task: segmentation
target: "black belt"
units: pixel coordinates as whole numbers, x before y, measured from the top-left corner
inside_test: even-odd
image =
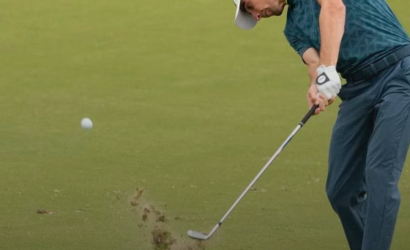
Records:
[[[405,58],[405,57],[410,56],[410,45],[406,45],[398,49],[379,60],[354,73],[347,75],[341,77],[345,78],[348,82],[353,82],[363,80],[373,76],[392,65],[393,65]]]

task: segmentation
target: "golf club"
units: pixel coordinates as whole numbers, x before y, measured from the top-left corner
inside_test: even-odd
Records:
[[[191,230],[186,233],[192,238],[200,240],[208,240],[215,232],[221,225],[226,218],[245,195],[259,178],[279,154],[286,146],[291,140],[294,136],[305,124],[309,119],[315,112],[319,105],[314,105],[308,112],[289,136],[279,148],[257,175],[241,194],[231,207],[222,218],[214,227],[209,234],[206,234]]]

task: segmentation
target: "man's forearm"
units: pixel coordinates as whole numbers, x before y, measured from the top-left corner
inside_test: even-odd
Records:
[[[303,59],[308,67],[309,78],[310,80],[310,85],[315,84],[316,79],[317,77],[317,73],[316,71],[317,69],[320,65],[320,60],[318,52],[313,48],[309,48],[303,55]]]
[[[318,2],[321,4],[321,10],[319,20],[321,37],[320,60],[320,64],[325,66],[336,65],[338,61],[339,54],[341,42],[344,32],[345,27],[346,11],[345,6],[341,0],[322,0]]]

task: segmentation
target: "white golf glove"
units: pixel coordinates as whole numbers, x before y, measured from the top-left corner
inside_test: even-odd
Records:
[[[336,70],[336,66],[329,66],[327,67],[323,65],[322,65],[317,68],[317,72],[318,76],[316,79],[316,84],[319,91],[322,94],[329,100],[330,99],[338,94],[341,88],[341,80]]]

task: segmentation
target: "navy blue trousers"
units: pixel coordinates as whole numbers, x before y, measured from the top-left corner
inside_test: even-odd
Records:
[[[400,204],[400,196],[398,185],[410,142],[410,56],[393,65],[369,79],[356,82],[351,82],[344,84],[338,96],[342,99],[336,122],[333,129],[329,152],[329,168],[326,189],[330,203],[340,219],[351,250],[389,250],[392,240]]]

